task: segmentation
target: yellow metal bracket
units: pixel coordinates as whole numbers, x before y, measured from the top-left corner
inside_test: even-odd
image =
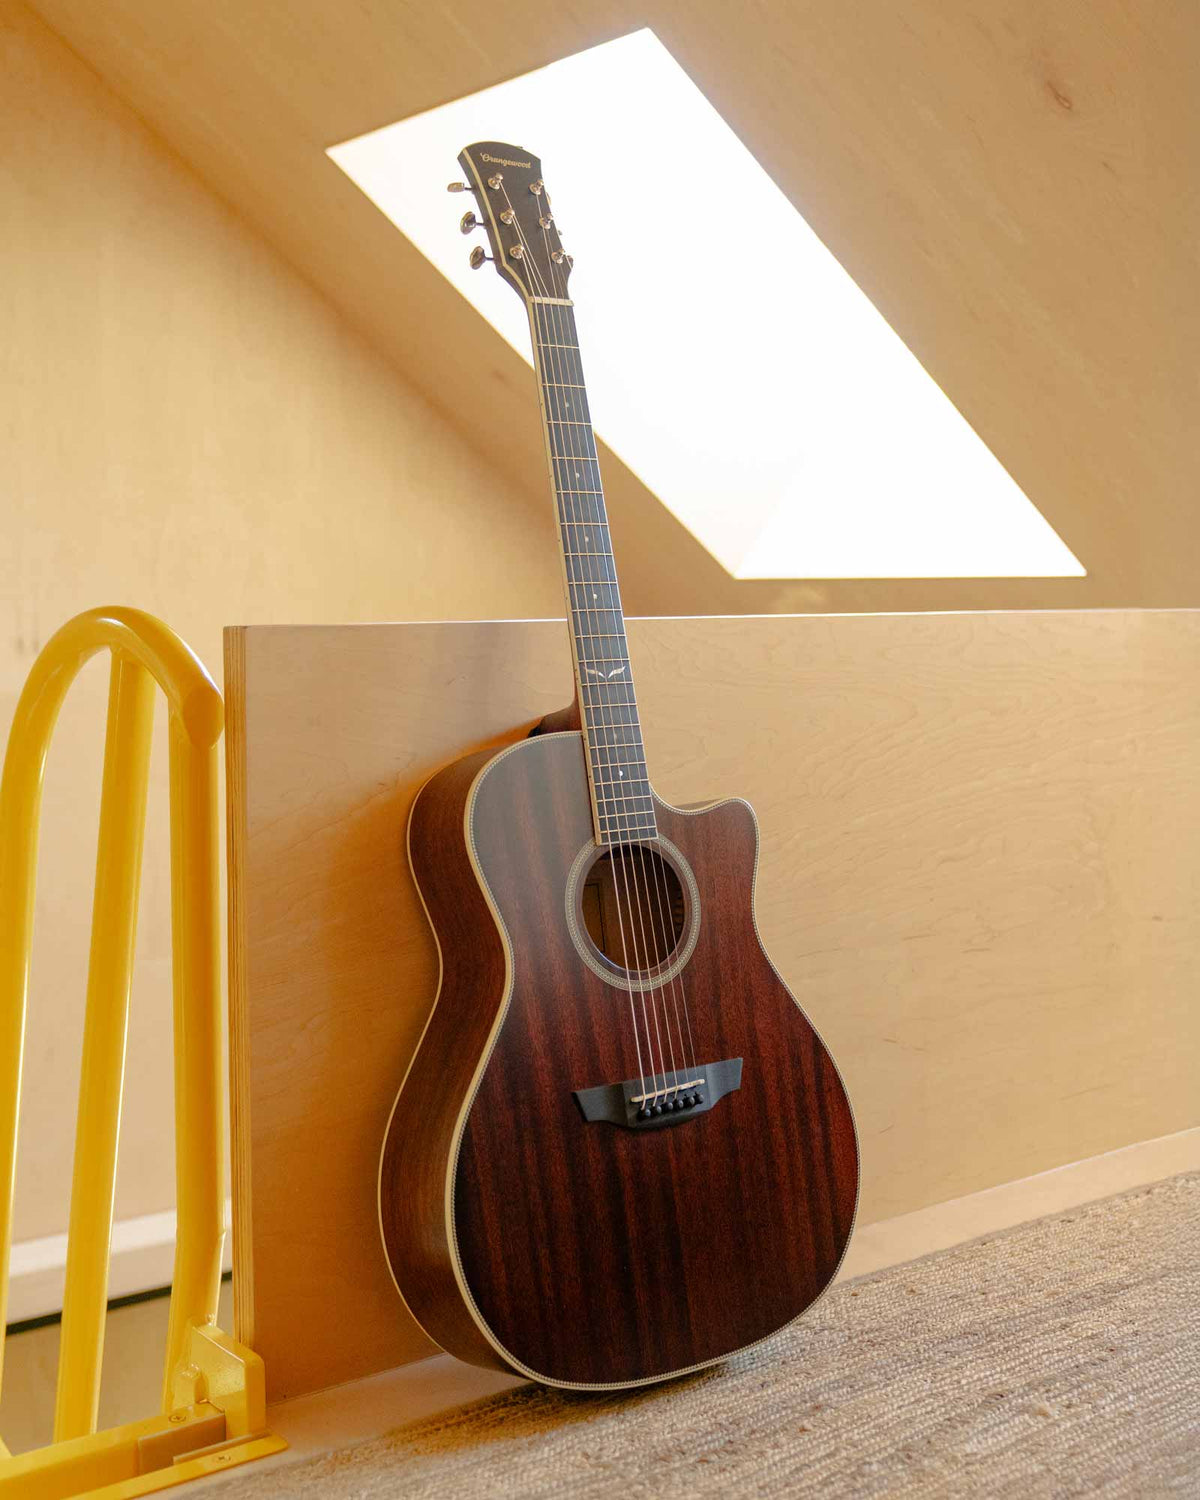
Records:
[[[34,663],[14,715],[0,786],[0,1371],[2,1367],[22,1063],[37,858],[37,831],[46,756],[62,702],[84,662],[106,648],[112,658],[53,1444],[13,1458],[0,1442],[0,1500],[57,1500],[85,1494],[117,1498],[144,1494],[286,1447],[266,1432],[263,1362],[215,1327],[224,1227],[223,1105],[218,895],[217,744],[224,724],[221,696],[199,659],[163,622],[138,610],[111,608],[85,611],[58,630]],[[177,1238],[160,1417],[96,1433],[117,1152],[156,682],[169,705]]]

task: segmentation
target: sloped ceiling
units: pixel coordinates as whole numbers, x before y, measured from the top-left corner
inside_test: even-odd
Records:
[[[1200,91],[1195,88],[1200,9],[1188,0],[1133,6],[1122,0],[919,0],[770,0],[571,4],[405,4],[387,0],[37,0],[36,9],[193,168],[368,335],[488,457],[517,477],[530,504],[550,516],[531,376],[523,364],[324,155],[325,147],[647,24],[654,29],[931,372],[1090,571],[1087,579],[767,582],[732,580],[611,454],[604,470],[630,613],[688,613],[1200,604],[1200,545],[1197,540],[1200,307]],[[687,224],[697,205],[679,203],[681,253],[703,253]]]

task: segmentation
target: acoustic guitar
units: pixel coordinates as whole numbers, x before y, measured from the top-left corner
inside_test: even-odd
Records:
[[[408,821],[408,858],[441,958],[437,999],[392,1111],[379,1165],[379,1217],[388,1262],[402,1300],[432,1340],[456,1357],[557,1386],[592,1389],[634,1386],[697,1370],[764,1340],[806,1311],[833,1279],[851,1235],[858,1192],[858,1151],[851,1109],[834,1061],[762,948],[753,907],[760,838],[751,806],[736,798],[680,808],[661,801],[649,780],[611,539],[568,285],[572,261],[562,248],[538,158],[515,146],[485,141],[459,155],[475,205],[461,227],[485,229],[497,271],[524,299],[531,327],[545,443],[558,525],[576,689],[575,704],[508,747],[471,754],[436,772],[419,791]]]

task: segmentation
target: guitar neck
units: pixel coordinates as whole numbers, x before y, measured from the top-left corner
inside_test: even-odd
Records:
[[[528,301],[549,468],[556,509],[580,713],[586,747],[597,841],[605,845],[657,835],[609,525],[582,369],[573,308],[568,300],[532,297]]]

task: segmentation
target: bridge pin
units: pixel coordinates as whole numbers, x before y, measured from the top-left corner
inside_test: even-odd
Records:
[[[637,1112],[637,1119],[644,1121],[649,1118],[649,1111],[645,1105],[643,1104]]]
[[[693,1096],[695,1104],[702,1104],[704,1101],[704,1096],[701,1092],[697,1091]]]

